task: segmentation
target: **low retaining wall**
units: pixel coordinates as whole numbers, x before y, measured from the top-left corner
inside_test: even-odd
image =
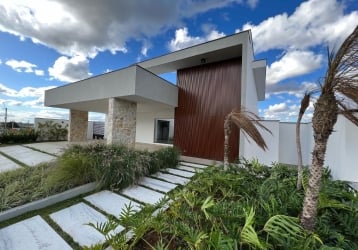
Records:
[[[93,191],[96,187],[97,183],[89,183],[66,191],[61,193],[50,196],[43,199],[39,200],[13,208],[10,209],[0,213],[0,222],[3,221],[13,218],[26,213],[32,211],[44,208],[63,201],[77,196],[86,193]]]

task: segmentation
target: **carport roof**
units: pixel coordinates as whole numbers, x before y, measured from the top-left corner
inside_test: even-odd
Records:
[[[125,68],[104,74],[52,89],[45,91],[45,106],[73,109],[77,110],[99,112],[106,113],[108,108],[108,98],[119,98],[138,103],[142,103],[159,104],[170,107],[177,107],[178,90],[176,86],[152,73],[136,65]]]
[[[108,105],[108,98],[120,98],[139,103],[155,103],[172,107],[176,107],[178,98],[178,90],[176,86],[157,76],[159,74],[176,71],[180,69],[192,67],[200,65],[204,63],[211,63],[241,57],[243,56],[243,47],[252,46],[250,31],[243,31],[243,32],[221,38],[174,52],[148,60],[139,63],[126,68],[90,78],[49,90],[45,91],[45,106],[55,107],[98,112],[106,112]],[[258,63],[250,63],[253,70],[254,75],[259,98],[264,96],[265,88],[265,81],[266,61],[258,61]]]

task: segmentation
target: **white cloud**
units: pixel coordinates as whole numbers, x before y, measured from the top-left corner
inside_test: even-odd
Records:
[[[16,96],[17,92],[16,90],[9,88],[3,84],[1,82],[0,84],[0,94],[2,94],[8,96]]]
[[[258,0],[248,0],[247,3],[252,9],[256,8],[257,4],[258,4]]]
[[[295,104],[289,106],[284,102],[282,103],[274,104],[265,109],[260,109],[259,112],[260,116],[264,118],[265,119],[270,120],[291,121],[296,121],[300,106]],[[302,122],[307,122],[311,121],[313,109],[309,107],[306,111],[304,117],[302,118]]]
[[[303,49],[317,45],[326,44],[337,48],[340,44],[354,29],[358,23],[358,11],[353,11],[347,14],[344,13],[344,1],[340,2],[333,0],[311,0],[303,2],[291,15],[285,13],[271,17],[256,25],[247,22],[241,29],[236,31],[251,29],[252,33],[256,52],[266,51],[272,49],[286,49],[290,48],[299,49]]]
[[[102,1],[76,0],[38,0],[34,1],[18,0],[5,0],[0,2],[0,31],[8,32],[17,36],[22,40],[30,38],[35,43],[39,43],[55,49],[62,54],[71,57],[79,54],[93,58],[101,51],[126,52],[126,41],[131,39],[144,40],[152,37],[180,24],[183,19],[191,17],[199,13],[203,13],[209,10],[226,7],[236,3],[245,4],[242,0],[203,0],[199,1],[187,0],[172,1],[168,0],[147,1],[137,0],[129,0],[106,1],[105,5]]]
[[[78,55],[73,57],[69,58],[65,56],[62,56],[58,58],[55,62],[53,66],[48,69],[49,73],[50,76],[54,79],[56,79],[65,82],[73,82],[87,78],[91,76],[92,75],[89,71],[89,62],[87,58],[81,55]]]
[[[45,75],[43,70],[36,69],[37,67],[37,65],[31,63],[23,60],[20,61],[13,59],[5,61],[5,64],[12,68],[14,70],[18,72],[34,73],[35,74],[39,76]]]
[[[214,30],[209,31],[204,37],[194,36],[194,37],[189,35],[187,26],[183,28],[177,29],[175,33],[175,38],[174,38],[170,41],[169,46],[170,51],[174,51],[189,47],[198,44],[208,41],[220,38],[221,37],[225,36],[225,34],[221,32]]]
[[[44,95],[45,90],[52,89],[50,88],[54,88],[57,86],[49,86],[34,88],[36,87],[25,87],[23,88],[18,91],[14,89],[10,88],[9,88],[3,84],[0,83],[0,93],[6,96],[13,97],[23,98],[30,97],[40,97]]]
[[[310,51],[290,50],[279,60],[273,63],[269,66],[267,66],[267,73],[266,80],[267,84],[274,84],[286,79],[297,76],[305,74],[312,72],[320,67],[322,62],[322,55],[317,55]]]
[[[280,96],[278,95],[286,94],[294,96],[301,99],[306,92],[311,92],[318,89],[318,85],[316,83],[310,82],[303,82],[299,84],[291,81],[291,82],[276,84],[271,85],[267,85],[266,92],[266,99],[267,99],[272,95]]]
[[[269,105],[268,111],[271,112],[283,112],[287,110],[287,106],[286,103],[278,103],[280,104]]]

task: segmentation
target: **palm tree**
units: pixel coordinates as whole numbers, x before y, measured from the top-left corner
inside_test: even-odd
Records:
[[[310,93],[308,93],[306,92],[302,100],[301,99],[301,104],[299,113],[296,124],[296,142],[298,158],[298,170],[297,185],[297,190],[300,190],[302,187],[302,176],[303,174],[302,159],[301,143],[300,136],[300,127],[302,118],[305,112],[309,105],[310,97]]]
[[[358,117],[356,115],[358,104],[358,26],[354,31],[347,37],[336,53],[328,52],[328,66],[323,85],[321,87],[321,93],[317,101],[314,106],[314,112],[312,122],[314,137],[314,148],[312,154],[312,161],[309,180],[304,200],[301,218],[301,223],[304,228],[309,231],[313,231],[315,224],[321,179],[328,139],[337,120],[338,114],[342,114],[356,125],[358,126]]]
[[[262,136],[258,130],[256,126],[257,126],[271,133],[271,131],[264,126],[260,121],[260,118],[255,114],[243,108],[240,109],[235,109],[228,114],[225,118],[224,123],[224,169],[226,170],[229,164],[229,138],[231,131],[231,124],[233,123],[239,128],[240,128],[245,136],[247,135],[255,141],[258,146],[264,150],[266,150],[267,146]]]

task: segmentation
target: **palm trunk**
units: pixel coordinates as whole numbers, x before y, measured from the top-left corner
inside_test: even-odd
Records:
[[[314,229],[319,197],[319,192],[321,180],[324,161],[325,154],[326,150],[327,139],[325,140],[315,141],[314,149],[312,155],[313,155],[312,164],[310,171],[310,176],[307,190],[305,196],[301,220],[301,223],[304,228],[309,231],[313,231]]]
[[[314,229],[317,212],[322,173],[328,139],[333,130],[333,128],[337,120],[338,109],[336,100],[333,92],[322,93],[315,105],[315,109],[312,121],[312,124],[314,132],[314,139],[315,145],[312,154],[312,164],[310,170],[310,174],[309,181],[304,200],[301,221],[302,226],[307,230],[312,232]]]
[[[296,143],[298,160],[297,171],[298,171],[296,188],[298,189],[296,190],[301,190],[302,186],[302,178],[303,174],[302,163],[302,155],[301,146],[300,133],[300,129],[301,121],[303,114],[300,113],[296,124]]]
[[[227,170],[229,163],[229,136],[231,132],[230,126],[231,120],[231,114],[230,114],[226,116],[224,123],[224,170]]]

